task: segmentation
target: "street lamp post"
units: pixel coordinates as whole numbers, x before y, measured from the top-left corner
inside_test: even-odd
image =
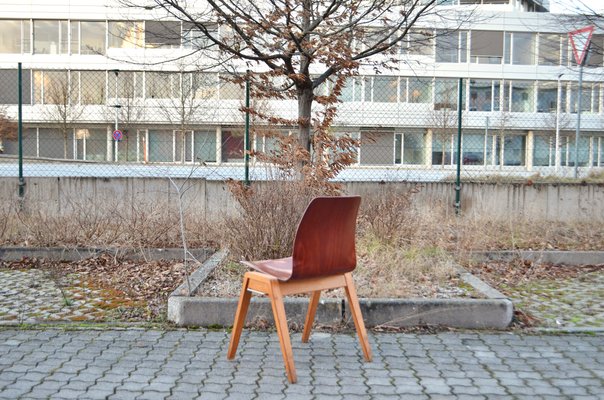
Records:
[[[555,172],[557,173],[559,169],[560,163],[560,123],[561,101],[561,78],[564,74],[562,73],[558,75],[557,96],[556,110],[555,133]]]

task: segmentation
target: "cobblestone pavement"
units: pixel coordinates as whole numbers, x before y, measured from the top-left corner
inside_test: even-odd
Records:
[[[527,284],[505,289],[516,307],[521,309],[536,318],[540,326],[554,328],[604,328],[604,273],[597,271],[589,273],[582,274],[574,278],[535,281]]]
[[[374,353],[374,362],[364,363],[355,336],[315,332],[307,345],[301,343],[299,334],[293,335],[294,353],[299,380],[297,384],[287,384],[276,333],[244,332],[235,362],[226,360],[228,333],[215,331],[89,330],[76,331],[0,329],[0,399],[286,399],[496,399],[604,399],[604,336],[574,335],[527,335],[507,333],[464,333],[450,332],[433,335],[398,334],[371,334],[370,339]]]
[[[50,279],[49,272],[34,269],[21,271],[15,270],[0,270],[0,322],[13,323],[34,323],[44,321],[86,321],[105,320],[111,317],[111,311],[119,308],[122,303],[103,289],[94,287],[74,276],[60,277],[60,279]]]

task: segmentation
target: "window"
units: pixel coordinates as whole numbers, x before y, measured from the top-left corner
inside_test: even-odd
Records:
[[[373,102],[397,102],[397,77],[389,77],[377,76],[373,78]]]
[[[176,73],[152,72],[148,72],[145,74],[146,88],[146,98],[161,99],[178,98],[180,89],[180,74]]]
[[[582,112],[591,113],[599,113],[600,105],[601,85],[598,83],[583,82],[582,91],[581,108]],[[578,109],[578,84],[573,81],[570,85],[570,112],[576,113]]]
[[[58,159],[73,159],[73,132],[71,128],[68,128],[65,132],[59,129],[39,128],[38,132],[39,136],[39,157],[53,158]]]
[[[536,35],[532,33],[522,32],[515,32],[511,34],[512,46],[511,45],[512,56],[511,54],[512,64],[519,65],[535,65],[535,39]]]
[[[550,34],[541,33],[539,36],[538,59],[538,65],[561,65],[561,57],[562,51],[561,43],[562,43],[560,34]]]
[[[123,133],[123,137],[121,141],[117,143],[116,152],[117,150],[117,160],[120,162],[134,162],[139,161],[137,156],[138,156],[140,150],[138,144],[139,142],[137,132],[135,129],[125,129],[122,127],[120,127]]]
[[[206,36],[197,26],[189,22],[184,22],[183,24],[182,43],[184,48],[202,49],[210,47],[215,44],[209,39]],[[207,27],[208,31],[213,37],[218,38],[218,28],[214,26]]]
[[[172,162],[174,158],[173,155],[173,131],[169,130],[148,130],[148,162]]]
[[[105,102],[106,80],[106,75],[105,71],[80,71],[80,88],[81,104],[102,104]]]
[[[413,77],[406,79],[406,82],[401,81],[401,102],[416,103],[432,103],[432,96],[433,80],[430,78],[420,78]],[[405,78],[401,78],[402,81]],[[406,93],[402,92],[406,90]]]
[[[192,94],[195,99],[217,99],[218,95],[218,77],[216,74],[206,73],[194,73],[192,76]]]
[[[216,130],[195,130],[193,137],[193,162],[197,163],[210,162],[216,162]]]
[[[66,21],[50,20],[36,20],[33,22],[34,44],[34,53],[39,54],[64,54],[68,52],[68,49],[66,45],[68,43],[67,38],[68,34]]]
[[[457,135],[453,133],[454,128],[451,127],[447,129],[435,129],[432,140],[432,165],[438,165],[442,166],[455,164],[455,157],[457,146]]]
[[[435,84],[435,91],[434,110],[446,109],[455,110],[457,109],[458,96],[459,96],[458,80],[452,79],[436,79]]]
[[[470,80],[469,111],[491,111],[499,109],[500,83],[498,81],[484,80]]]
[[[350,78],[346,78],[346,80],[342,88],[340,95],[338,99],[343,102],[350,102],[354,101],[354,96],[355,80],[356,79],[348,77]]]
[[[525,165],[525,156],[526,136],[522,135],[505,135],[505,136],[497,138],[496,145],[496,153],[497,165],[500,165],[500,154],[503,149],[503,165],[508,166],[520,166]]]
[[[110,21],[108,24],[108,47],[113,48],[139,48],[143,46],[143,33],[142,22],[130,21]]]
[[[471,36],[470,59],[472,63],[495,64],[501,64],[503,56],[503,32],[493,31],[483,31],[477,30],[471,32]]]
[[[18,90],[17,86],[18,78],[18,70],[14,69],[10,69],[8,70],[0,70],[0,82],[7,83],[4,90],[0,90],[0,104],[18,104]],[[24,89],[22,92],[22,98],[23,104],[31,104],[31,92],[29,89],[31,86],[31,75],[30,70],[22,70],[22,84]]]
[[[464,134],[462,138],[462,150],[461,161],[462,165],[484,165],[485,159],[485,147],[488,141],[488,137],[483,134]],[[453,164],[456,164],[456,159]]]
[[[181,23],[172,21],[145,21],[145,47],[150,48],[179,48],[181,41]]]
[[[432,31],[422,30],[415,30],[408,33],[403,42],[401,49],[402,53],[406,53],[410,55],[417,55],[432,56],[434,49],[434,36]]]
[[[367,131],[361,133],[361,138],[360,165],[392,165],[394,162],[394,137],[393,132]]]
[[[590,43],[589,50],[587,56],[586,65],[590,67],[602,67],[604,59],[603,51],[604,47],[604,35],[593,35]]]
[[[116,98],[116,82],[117,84],[117,98],[125,99],[142,98],[143,90],[143,72],[119,71],[117,74],[112,71],[108,71],[108,98]]]
[[[395,136],[395,164],[420,165],[424,163],[424,143],[423,134],[417,133],[397,133]]]
[[[221,80],[220,85],[220,98],[226,100],[244,100],[244,91],[241,85],[229,81]]]
[[[69,75],[67,71],[34,71],[33,75],[34,79],[34,85],[33,89],[34,95],[34,100],[35,104],[48,104],[67,105],[76,102],[75,96],[69,83]]]
[[[532,82],[513,81],[511,84],[511,112],[534,112],[534,83]]]
[[[12,53],[16,54],[23,53],[28,53],[31,51],[30,44],[30,21],[26,20],[2,20],[0,24],[0,53]]]
[[[75,128],[76,148],[76,154],[78,159],[93,161],[107,161],[108,149],[109,142],[107,129],[101,128]]]
[[[436,62],[451,63],[467,62],[467,32],[463,31],[459,32],[447,32],[441,31],[436,34],[435,40],[436,54],[435,52]]]
[[[557,106],[558,86],[557,82],[549,81],[537,81],[537,112],[556,112]]]
[[[243,162],[244,156],[244,133],[242,129],[223,129],[221,137],[221,152],[222,162]]]
[[[544,135],[534,135],[533,158],[533,166],[551,166],[555,165],[555,151],[554,153],[555,142],[553,137]]]
[[[79,54],[105,54],[106,45],[105,41],[106,31],[106,26],[105,22],[97,21],[79,21],[80,29],[80,39]],[[79,23],[73,20],[72,25]],[[73,53],[74,47],[72,44],[72,51]],[[72,43],[74,39],[72,36]]]

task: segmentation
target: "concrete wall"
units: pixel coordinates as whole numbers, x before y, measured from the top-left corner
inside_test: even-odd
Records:
[[[462,185],[461,205],[464,214],[488,215],[494,218],[505,218],[510,215],[519,215],[529,218],[567,221],[588,220],[604,220],[604,185],[560,184],[506,184],[468,183]],[[64,214],[76,210],[83,204],[93,204],[97,207],[125,212],[135,205],[154,204],[176,204],[176,192],[168,179],[164,178],[26,178],[25,206],[44,210],[49,213]],[[211,218],[231,213],[237,208],[225,181],[192,180],[188,182],[191,186],[184,195],[185,206]],[[455,198],[454,183],[423,183],[416,197],[418,203],[430,208],[440,205],[450,207],[452,213]],[[365,195],[394,188],[401,189],[416,187],[417,183],[392,183],[353,182],[344,184],[347,193]],[[14,178],[1,178],[0,183],[0,203],[9,204],[17,198],[18,180]],[[177,185],[183,184],[183,180],[174,179]]]

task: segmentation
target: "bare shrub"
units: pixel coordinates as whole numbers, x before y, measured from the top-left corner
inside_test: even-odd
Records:
[[[252,186],[248,187],[240,183],[230,183],[230,189],[239,207],[239,215],[224,218],[222,242],[228,248],[235,259],[248,259],[252,260],[280,258],[291,255],[293,242],[298,223],[306,207],[312,198],[322,194],[333,194],[331,187],[327,189],[319,186],[310,186],[301,181],[293,180],[285,180],[268,183],[257,183]]]
[[[363,225],[364,235],[369,235],[379,239],[390,243],[399,242],[409,243],[412,237],[416,232],[418,228],[417,220],[418,220],[417,210],[414,206],[413,197],[421,190],[419,185],[407,191],[402,191],[389,186],[364,197],[361,206],[359,219]]]

